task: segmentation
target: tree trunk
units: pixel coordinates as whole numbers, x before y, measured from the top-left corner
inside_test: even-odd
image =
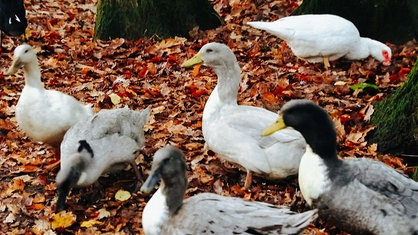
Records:
[[[208,0],[108,0],[99,0],[96,17],[95,34],[95,39],[109,40],[114,38],[121,37],[132,40],[135,40],[142,37],[147,37],[155,35],[160,37],[183,36],[188,36],[188,34],[195,26],[199,26],[203,30],[216,27],[221,25],[221,19],[213,8]]]
[[[361,36],[368,37],[384,42],[401,43],[414,39],[418,39],[418,0],[400,0],[396,1],[390,0],[317,0],[304,0],[297,10],[293,14],[297,15],[302,14],[333,14],[341,16],[349,20],[355,24],[359,31]]]
[[[386,152],[399,153],[417,155],[418,153],[418,60],[417,60],[405,83],[391,95],[385,99],[376,103],[375,106],[375,110],[371,120],[376,127],[375,131],[372,134],[370,141],[378,143],[378,147],[379,151]]]

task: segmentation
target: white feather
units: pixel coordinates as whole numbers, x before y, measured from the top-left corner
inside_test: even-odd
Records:
[[[300,187],[302,194],[309,205],[312,205],[312,200],[316,199],[324,192],[329,190],[331,186],[331,182],[328,176],[327,171],[327,166],[325,165],[324,160],[312,151],[311,146],[307,145],[306,151],[301,160],[299,168],[299,172],[298,179]]]
[[[144,231],[145,235],[159,235],[162,227],[165,225],[169,218],[169,211],[167,205],[166,198],[161,189],[161,185],[160,188],[153,194],[152,198],[148,201],[146,206],[143,211],[142,216],[142,224]]]

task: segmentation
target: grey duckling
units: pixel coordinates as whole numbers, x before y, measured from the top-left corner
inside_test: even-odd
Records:
[[[299,234],[316,216],[316,211],[312,210],[301,213],[292,212],[286,207],[279,207],[266,203],[250,201],[245,201],[241,198],[227,197],[211,193],[201,193],[183,200],[187,186],[186,167],[183,152],[173,146],[168,145],[155,153],[151,171],[146,181],[141,188],[141,191],[150,192],[161,179],[160,187],[148,202],[142,214],[142,222],[145,235],[169,234],[173,235],[196,234]]]
[[[101,175],[110,172],[121,170],[121,165],[123,166],[127,163],[131,164],[139,181],[143,182],[141,176],[135,161],[135,160],[143,146],[145,140],[143,128],[149,119],[150,113],[150,107],[141,111],[133,111],[126,107],[112,110],[102,110],[89,119],[79,122],[69,129],[65,135],[61,147],[61,168],[56,177],[56,181],[58,186],[58,199],[56,207],[57,212],[65,208],[66,197],[71,189],[75,187],[84,187],[95,183]]]

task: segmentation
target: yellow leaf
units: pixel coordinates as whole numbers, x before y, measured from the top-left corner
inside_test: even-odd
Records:
[[[115,195],[115,199],[119,200],[120,201],[124,201],[128,200],[131,196],[131,194],[127,191],[123,190],[119,190]]]
[[[121,102],[121,98],[116,94],[113,93],[109,95],[110,98],[112,103],[115,105],[119,104]]]
[[[102,222],[94,220],[91,220],[87,221],[83,221],[80,226],[81,227],[89,228],[95,225],[101,225],[102,223]]]
[[[62,211],[57,214],[54,215],[53,220],[51,223],[51,227],[54,229],[61,228],[66,228],[74,224],[76,220],[76,215],[72,214],[72,212],[71,212]]]

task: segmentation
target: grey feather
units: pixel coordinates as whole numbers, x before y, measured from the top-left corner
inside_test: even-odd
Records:
[[[257,231],[257,234],[299,234],[315,217],[315,211],[311,210],[300,214],[291,211],[285,207],[277,207],[266,203],[249,201],[245,201],[240,198],[226,197],[211,193],[202,193],[185,200],[182,206],[175,215],[170,218],[162,230],[162,234],[253,234]]]
[[[312,203],[314,207],[319,209],[319,213],[321,217],[342,228],[355,234],[361,234],[371,231],[375,234],[394,234],[394,230],[399,234],[412,234],[416,229],[418,210],[418,183],[398,173],[386,165],[380,162],[365,158],[358,159],[345,159],[342,167],[338,169],[339,173],[335,177],[330,190],[322,195],[317,200]],[[341,184],[344,180],[346,183]],[[344,168],[348,170],[340,170]]]

